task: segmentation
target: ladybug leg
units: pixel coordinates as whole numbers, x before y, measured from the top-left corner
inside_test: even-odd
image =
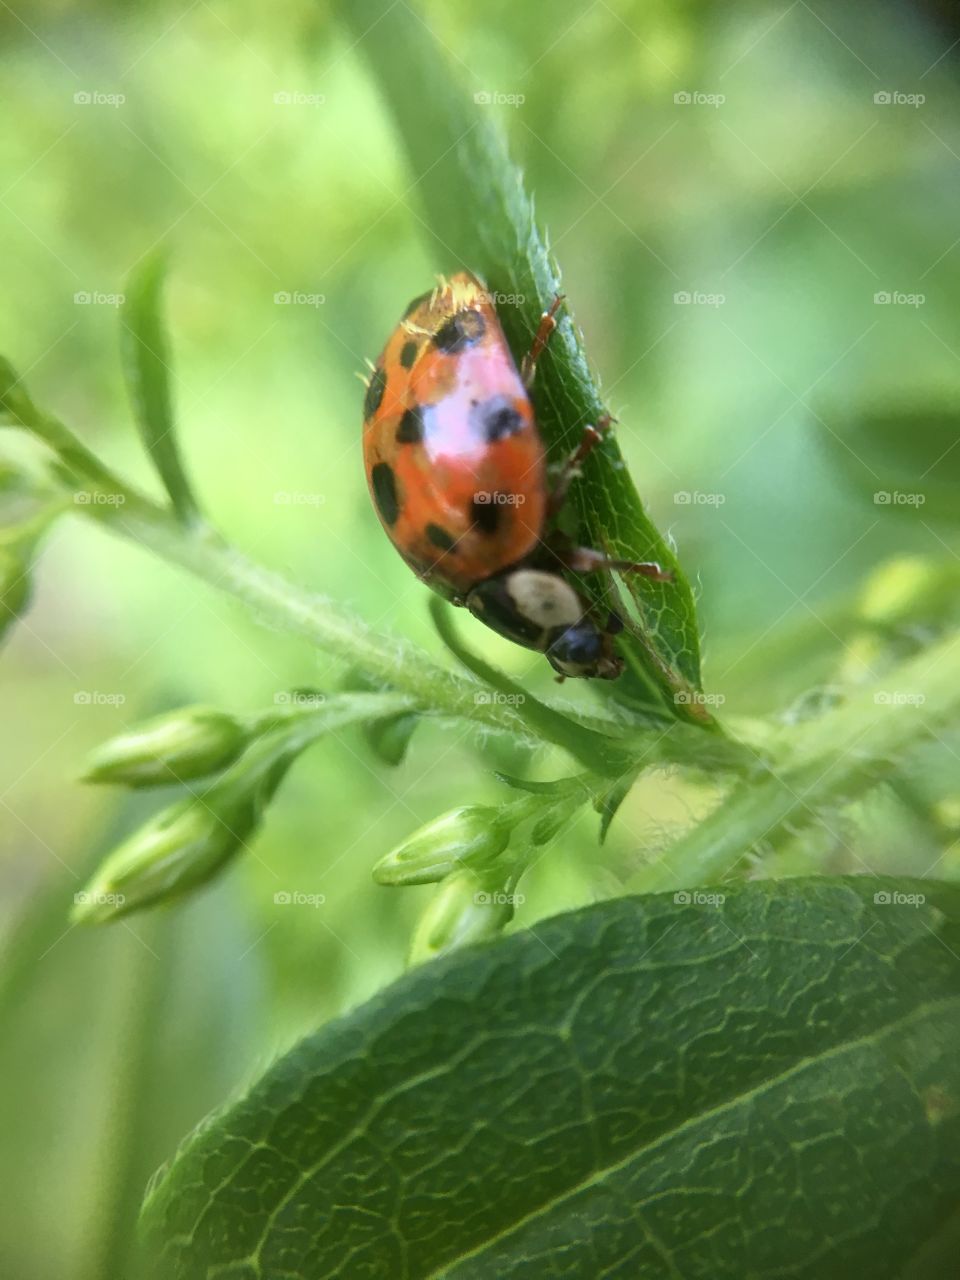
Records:
[[[668,582],[673,580],[672,570],[665,570],[657,562],[635,562],[627,560],[609,558],[602,552],[587,548],[574,548],[563,555],[563,562],[568,569],[575,572],[586,573],[604,570],[611,570],[623,573],[637,573],[657,581]]]
[[[543,313],[530,350],[523,358],[521,365],[521,377],[525,387],[529,389],[533,384],[537,362],[545,349],[551,336],[557,325],[555,315],[564,300],[565,295],[557,294],[547,311]]]
[[[564,504],[571,484],[581,465],[599,443],[613,420],[609,414],[605,413],[598,418],[597,426],[590,425],[586,426],[580,443],[562,465],[559,475],[550,495],[547,512],[548,518],[556,515]]]

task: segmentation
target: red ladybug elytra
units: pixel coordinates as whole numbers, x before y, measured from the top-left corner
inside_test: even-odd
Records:
[[[617,678],[624,665],[611,639],[624,625],[613,613],[601,621],[563,574],[611,570],[638,572],[663,581],[672,576],[654,563],[611,560],[596,550],[573,546],[554,525],[578,466],[598,442],[610,419],[586,428],[580,445],[563,465],[553,487],[548,483],[546,453],[529,396],[536,366],[554,328],[561,297],[544,313],[530,351],[517,369],[488,292],[474,275],[462,271],[412,302],[388,340],[368,382],[364,405],[363,453],[370,492],[382,525],[399,553],[422,581],[448,600],[463,605],[495,631],[524,647],[544,653],[560,676]]]

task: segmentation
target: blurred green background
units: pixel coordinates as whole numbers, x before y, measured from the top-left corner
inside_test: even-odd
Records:
[[[434,29],[474,94],[514,99],[476,107],[500,116],[564,271],[567,294],[619,421],[619,437],[654,520],[673,537],[700,597],[706,684],[727,716],[777,714],[856,667],[857,595],[867,575],[898,553],[924,557],[949,579],[956,564],[960,450],[952,408],[960,382],[959,240],[960,96],[950,10],[933,7],[665,3],[636,0],[452,6],[433,0],[409,15]],[[370,508],[360,464],[360,372],[411,298],[458,265],[426,253],[416,189],[361,55],[324,4],[182,3],[127,7],[42,0],[0,10],[6,124],[1,135],[0,247],[5,283],[0,345],[35,393],[120,470],[157,491],[130,422],[118,356],[117,296],[134,263],[161,241],[173,250],[167,301],[183,447],[210,515],[251,556],[445,659],[426,613],[426,594],[389,546]],[[559,754],[529,758],[460,728],[420,727],[407,760],[393,772],[374,761],[355,732],[313,747],[284,784],[252,857],[192,903],[95,932],[68,928],[70,901],[99,856],[157,804],[76,784],[83,756],[100,741],[160,709],[196,701],[255,711],[295,685],[334,688],[341,672],[301,640],[264,629],[235,604],[77,518],[55,526],[38,569],[34,606],[3,651],[0,842],[3,911],[0,1271],[19,1280],[129,1275],[129,1227],[147,1177],[187,1130],[303,1031],[367,996],[400,972],[411,925],[430,890],[375,889],[369,866],[398,839],[455,803],[500,798],[492,767],[554,775],[566,765]],[[602,851],[585,815],[525,880],[521,922],[609,893],[712,801],[711,793],[660,773],[632,791]],[[532,688],[589,707],[588,687],[553,687],[546,664],[462,620],[463,633]],[[926,870],[924,848],[897,856],[889,812],[876,824],[873,869]],[[898,638],[909,648],[951,614],[955,593],[934,592]],[[323,909],[274,905],[275,892],[294,889],[327,896]],[[37,451],[5,431],[3,454],[29,463]],[[923,501],[875,502],[877,491],[923,495]]]

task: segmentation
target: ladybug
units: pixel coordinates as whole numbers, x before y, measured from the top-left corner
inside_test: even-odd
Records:
[[[610,417],[585,428],[583,439],[550,486],[545,449],[529,395],[538,361],[555,327],[561,294],[543,315],[530,350],[517,369],[488,291],[474,275],[461,271],[411,302],[373,369],[364,398],[363,453],[370,494],[383,527],[401,556],[422,581],[454,604],[463,605],[493,630],[526,648],[544,653],[560,677],[616,679],[625,667],[612,642],[624,623],[614,613],[601,620],[565,575],[607,570],[632,571],[666,582],[672,576],[656,564],[611,560],[599,551],[573,546],[555,525],[576,470],[601,439]]]

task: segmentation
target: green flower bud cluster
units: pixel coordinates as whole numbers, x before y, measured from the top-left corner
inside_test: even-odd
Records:
[[[207,882],[247,845],[259,826],[266,805],[297,752],[286,733],[279,731],[256,738],[236,763],[213,782],[155,814],[105,859],[84,891],[76,895],[72,917],[77,922],[100,923],[182,895]],[[142,744],[135,732],[113,740],[96,754],[97,765],[91,776],[97,781],[125,782],[134,787],[158,785],[177,775],[180,781],[219,769],[237,757],[249,740],[247,732],[231,717],[201,709],[162,717],[145,726]]]
[[[515,905],[523,899],[513,891],[519,872],[516,860],[501,858],[519,821],[551,801],[544,797],[531,798],[499,809],[480,805],[461,806],[425,825],[375,865],[373,875],[378,883],[395,886],[439,883],[439,888],[418,924],[411,944],[410,964],[420,963],[463,945],[495,938],[513,917]]]
[[[119,783],[138,790],[180,782],[188,786],[188,794],[152,817],[107,857],[84,890],[75,896],[73,920],[98,924],[183,895],[211,879],[247,846],[259,827],[266,808],[288,768],[305,748],[331,729],[395,713],[404,707],[399,695],[343,694],[302,705],[298,701],[245,721],[211,707],[193,707],[162,715],[108,742],[91,756],[84,780],[96,783]],[[207,779],[198,790],[188,785],[196,779]]]

